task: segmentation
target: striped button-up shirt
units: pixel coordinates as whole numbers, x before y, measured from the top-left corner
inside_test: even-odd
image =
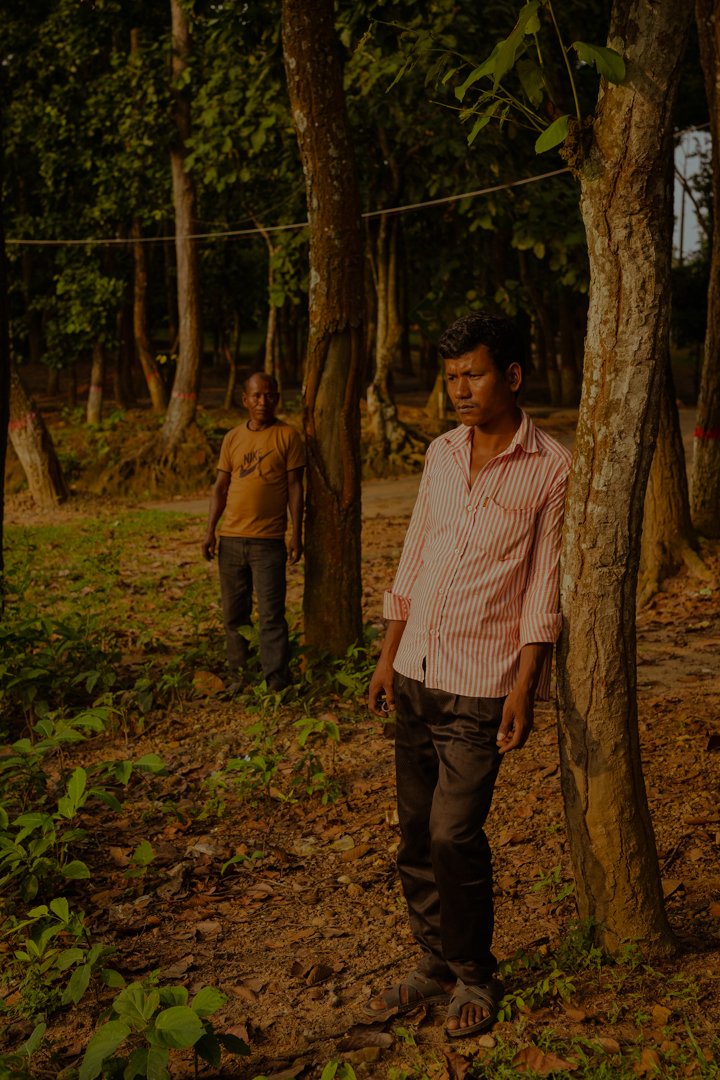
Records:
[[[561,628],[558,592],[558,573],[561,533],[570,454],[562,445],[542,431],[523,412],[520,426],[508,448],[487,462],[470,485],[472,429],[464,425],[434,440],[428,448],[423,475],[393,587],[384,597],[384,618],[407,621],[393,667],[401,674],[452,694],[482,697],[502,697],[512,689],[518,673],[520,649],[527,643],[555,643]],[[537,690],[538,697],[549,696],[550,661],[544,667]]]

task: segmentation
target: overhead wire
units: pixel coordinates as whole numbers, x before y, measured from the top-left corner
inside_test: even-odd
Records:
[[[398,206],[363,212],[360,217],[368,219],[407,213],[426,208],[449,204],[541,181],[571,172],[567,166],[552,171],[471,191]],[[122,237],[55,239],[7,238],[4,243],[8,246],[59,247],[70,246],[131,245],[137,243],[151,243],[175,240],[175,234],[160,236],[149,236],[137,238]],[[233,230],[202,232],[187,234],[183,239],[194,240],[210,240],[228,238],[241,238],[306,228],[309,223],[306,221]]]

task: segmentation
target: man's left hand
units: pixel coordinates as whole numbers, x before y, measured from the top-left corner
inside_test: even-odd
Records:
[[[288,561],[290,565],[296,564],[301,558],[303,551],[303,545],[301,539],[293,537],[289,543],[288,548]]]
[[[523,747],[529,736],[533,726],[533,713],[534,709],[533,694],[524,691],[514,690],[507,696],[504,706],[501,723],[498,731],[497,740],[498,750],[500,754]]]

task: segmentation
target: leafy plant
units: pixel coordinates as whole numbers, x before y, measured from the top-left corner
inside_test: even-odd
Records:
[[[139,1077],[164,1080],[169,1077],[168,1066],[171,1050],[194,1049],[196,1059],[201,1058],[217,1069],[221,1065],[222,1049],[234,1054],[243,1055],[250,1053],[247,1045],[234,1035],[216,1032],[209,1019],[228,999],[214,987],[204,987],[190,999],[187,989],[181,986],[156,988],[133,982],[117,995],[109,1011],[109,1018],[94,1034],[85,1052],[79,1071],[79,1080],[93,1080],[102,1075],[134,1080]],[[121,1047],[125,1052],[119,1055]]]

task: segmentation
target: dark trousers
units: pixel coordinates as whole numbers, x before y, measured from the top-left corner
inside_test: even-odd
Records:
[[[239,633],[237,629],[251,624],[253,587],[257,598],[260,639],[260,660],[265,679],[270,689],[280,689],[290,682],[288,628],[285,615],[287,553],[284,539],[270,539],[231,537],[220,537],[218,559],[222,604],[229,668],[233,674],[242,672],[247,665],[249,649],[248,640]]]
[[[486,982],[498,966],[491,950],[493,931],[493,892],[491,851],[483,829],[490,807],[501,758],[495,744],[505,698],[471,698],[429,689],[418,681],[395,674],[397,800],[401,837],[398,855],[398,867],[414,936],[425,954],[418,968],[426,975],[447,980],[459,978],[469,985]]]

